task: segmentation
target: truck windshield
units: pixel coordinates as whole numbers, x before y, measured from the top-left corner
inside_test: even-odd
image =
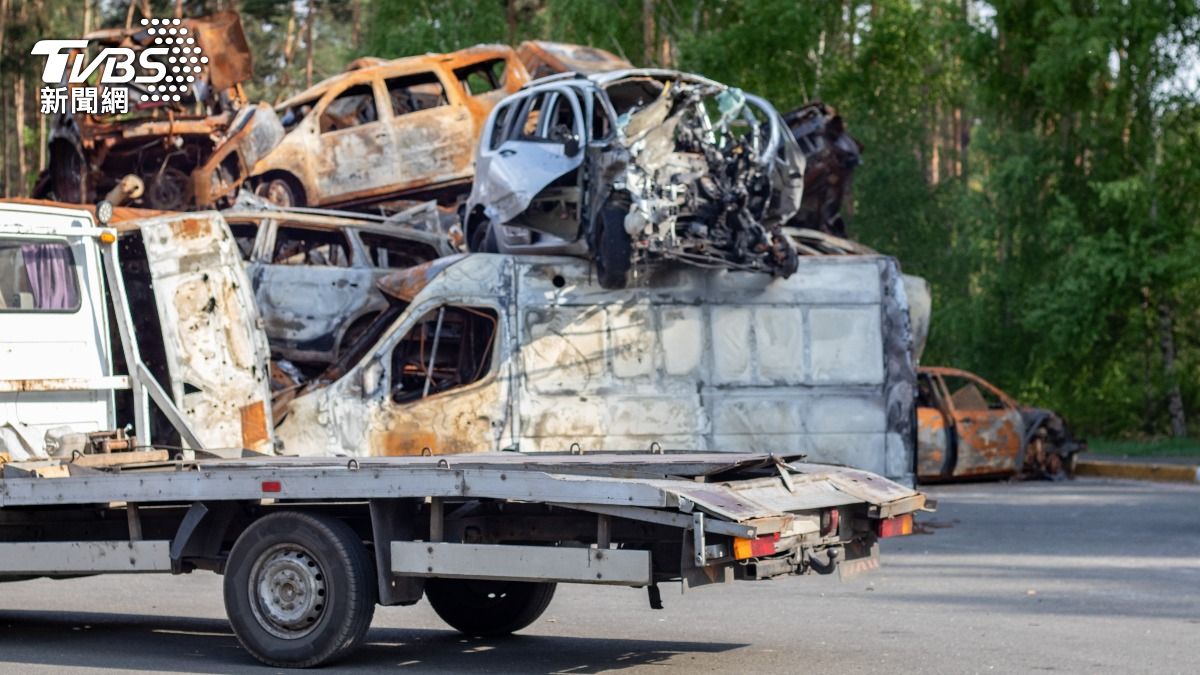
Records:
[[[0,239],[0,311],[13,312],[72,312],[79,309],[80,299],[73,256],[68,245],[64,242],[38,240]]]

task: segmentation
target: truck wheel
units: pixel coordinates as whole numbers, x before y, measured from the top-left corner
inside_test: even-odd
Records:
[[[495,636],[506,635],[528,626],[547,609],[557,584],[549,582],[527,582],[431,578],[426,581],[425,594],[436,613],[448,624],[462,633],[477,636]]]
[[[374,574],[370,557],[359,536],[342,521],[326,516],[291,511],[268,515],[253,523],[237,540],[227,562],[224,583],[224,598],[228,618],[241,645],[259,661],[274,667],[309,667],[322,665],[351,653],[365,636],[374,612]]]
[[[632,240],[625,228],[624,222],[625,210],[606,205],[602,210],[601,215],[602,228],[599,239],[599,249],[596,253],[597,274],[600,285],[607,289],[620,289],[626,287],[628,272],[631,266]]]

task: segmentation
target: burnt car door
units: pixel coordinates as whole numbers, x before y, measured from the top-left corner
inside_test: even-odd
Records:
[[[340,228],[307,227],[285,222],[272,225],[269,245],[265,247],[266,258],[251,264],[250,269],[256,296],[274,352],[296,361],[322,363],[334,360],[339,330],[361,314],[361,309],[370,301],[374,278],[373,271]]]
[[[438,74],[432,71],[423,71],[384,79],[387,96],[387,122],[390,132],[390,156],[372,159],[380,173],[388,177],[388,183],[398,188],[437,184],[470,177],[473,166],[474,124],[467,106],[459,95],[450,96],[448,88]]]
[[[467,303],[442,304],[413,312],[415,319],[384,354],[388,367],[388,389],[379,413],[377,429],[370,441],[372,455],[407,455],[472,453],[497,451],[499,438],[505,427],[509,386],[508,377],[499,372],[501,343],[504,331],[498,306],[473,302]]]
[[[936,376],[922,371],[918,376],[917,421],[917,474],[919,479],[926,480],[947,477],[952,473],[954,466],[954,458],[952,418],[941,389],[941,383]]]
[[[318,112],[317,129],[319,136],[319,150],[317,160],[317,182],[318,196],[309,195],[309,203],[336,201],[386,187],[395,181],[393,145],[389,125],[380,118],[375,80],[347,86],[325,101]]]
[[[956,456],[952,476],[964,477],[1012,473],[1017,470],[1022,443],[1023,422],[1020,413],[1004,395],[987,383],[966,373],[937,375],[954,429],[956,445]]]
[[[186,416],[201,441],[209,448],[245,448],[268,453],[273,451],[271,396],[267,377],[269,353],[266,337],[260,329],[259,314],[243,269],[240,251],[221,216],[212,212],[171,215],[137,221],[137,231],[122,235],[121,251],[125,281],[134,311],[141,313],[135,326],[143,359]],[[156,309],[157,328],[145,309],[151,298]]]
[[[552,199],[544,192],[553,185],[577,191],[576,181],[570,180],[585,160],[584,143],[588,136],[584,125],[591,107],[590,99],[581,97],[575,87],[561,85],[552,87],[543,87],[509,97],[493,111],[479,149],[473,201],[484,206],[485,214],[495,223],[504,224],[520,216],[540,197],[546,212],[561,207],[563,194]],[[578,238],[579,224],[577,214],[565,219],[559,215],[545,218],[532,214],[525,226],[541,230],[568,241]]]

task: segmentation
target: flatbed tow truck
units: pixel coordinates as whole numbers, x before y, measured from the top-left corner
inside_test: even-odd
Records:
[[[804,462],[797,454],[665,453],[656,444],[641,452],[502,453],[373,458],[289,457],[204,446],[215,430],[191,426],[187,394],[170,395],[140,358],[133,318],[118,270],[116,229],[95,226],[90,213],[30,206],[7,211],[23,223],[39,217],[64,220],[63,224],[0,227],[13,275],[28,274],[43,262],[25,254],[41,247],[70,246],[86,304],[65,302],[43,315],[64,320],[85,310],[116,322],[128,373],[121,376],[106,360],[93,380],[0,378],[1,411],[13,410],[0,424],[22,425],[22,442],[35,450],[39,431],[56,420],[67,421],[70,400],[112,402],[105,388],[133,393],[133,436],[114,438],[90,428],[84,450],[9,458],[0,469],[0,581],[123,573],[188,573],[203,569],[223,575],[226,613],[240,643],[259,661],[277,667],[316,667],[349,655],[366,635],[376,605],[412,605],[424,597],[449,625],[467,634],[499,636],[527,627],[545,611],[559,582],[646,587],[652,607],[662,608],[658,583],[681,581],[683,588],[808,573],[858,573],[877,566],[879,539],[912,533],[914,513],[928,507],[923,494],[866,471]],[[153,400],[188,447],[168,447],[149,438],[149,400]],[[47,306],[44,293],[18,290],[9,306],[24,314],[0,315],[11,329]],[[192,221],[157,218],[142,227],[149,244],[168,242],[170,231],[201,237]],[[248,287],[237,264],[219,268],[208,255],[202,277],[182,258],[169,269],[212,284],[218,269],[225,269],[234,287]],[[29,342],[9,341],[0,350],[12,372],[21,374]],[[165,274],[155,279],[156,294],[176,289]],[[234,304],[212,301],[208,308],[214,316]],[[100,424],[111,424],[113,409],[101,406]],[[243,413],[241,437],[257,417]],[[50,426],[46,438],[68,439]]]
[[[232,629],[248,652],[266,664],[283,667],[317,666],[350,654],[364,638],[376,605],[409,605],[425,597],[448,624],[469,635],[503,635],[528,626],[548,607],[557,582],[646,587],[653,607],[662,607],[657,583],[680,580],[685,588],[739,580],[760,580],[791,574],[857,571],[877,565],[877,539],[911,533],[913,513],[924,506],[924,495],[872,474],[847,468],[799,463],[774,455],[688,454],[627,454],[530,456],[508,454],[357,459],[270,458],[179,461],[98,469],[46,462],[7,463],[0,484],[0,578],[61,577],[108,573],[183,573],[207,569],[224,575],[224,600]]]

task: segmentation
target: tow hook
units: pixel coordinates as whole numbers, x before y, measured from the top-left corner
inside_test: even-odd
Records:
[[[811,552],[807,553],[806,561],[809,567],[821,575],[827,575],[833,573],[837,568],[837,559],[840,553],[838,547],[827,549],[825,560],[821,560],[817,555]]]

